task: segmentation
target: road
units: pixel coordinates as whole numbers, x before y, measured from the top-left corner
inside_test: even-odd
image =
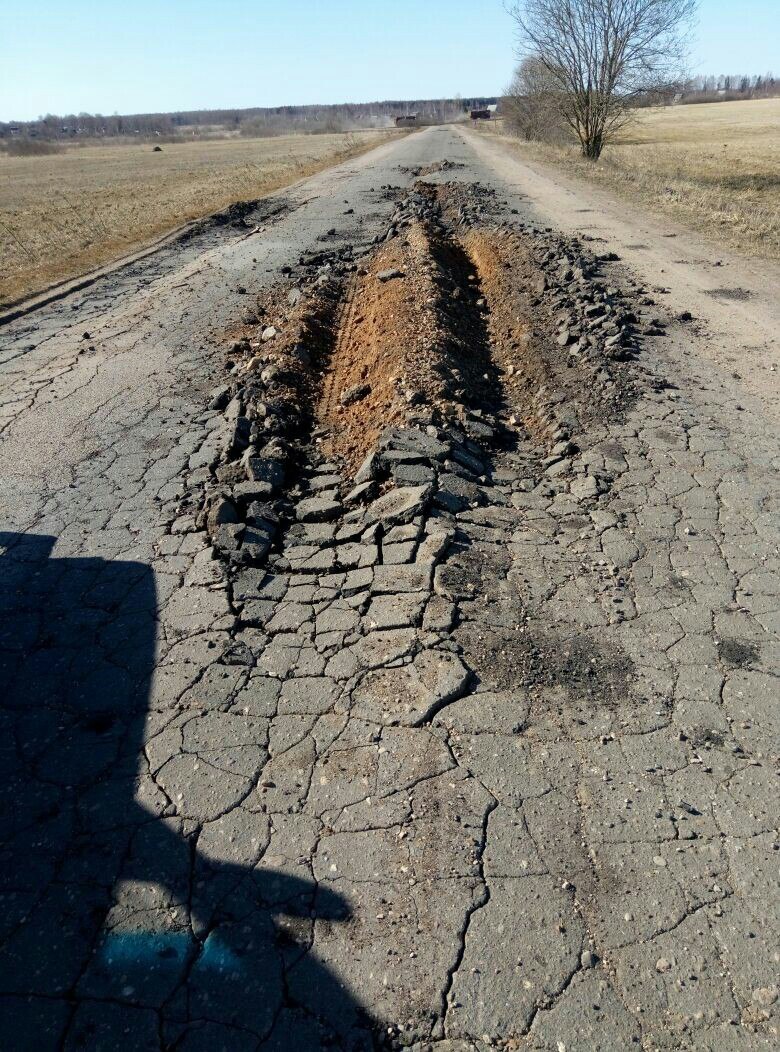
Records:
[[[642,336],[635,360],[586,370],[578,360],[523,356],[534,340],[577,279],[565,265],[534,300],[500,283],[506,222],[575,229],[572,201],[556,223],[558,195],[496,145],[454,129],[433,127],[279,192],[241,227],[214,227],[0,328],[3,734],[0,1032],[7,1049],[472,1049],[752,1049],[776,1047],[778,1024],[777,814],[780,443],[773,415],[776,342],[737,367],[710,346],[723,307],[677,264],[656,280],[605,228],[588,248],[625,257],[593,265],[611,303],[623,295],[641,317],[661,313],[660,336]],[[464,432],[424,422],[382,448],[403,506],[350,504],[350,458],[321,457],[302,431],[280,531],[264,569],[227,570],[188,497],[211,486],[227,410],[212,394],[226,380],[225,352],[257,299],[299,275],[302,254],[364,245],[387,229],[419,170],[448,161],[429,181],[495,189],[495,200],[467,233],[437,204],[447,249],[421,265],[419,281],[448,266],[446,303],[466,302],[450,341],[466,336],[500,399],[484,394],[487,416],[515,438],[495,445],[475,403],[484,391],[476,373]],[[391,329],[364,339],[401,343],[405,316],[426,307],[421,295],[403,296],[404,268],[381,295],[395,297]],[[352,297],[343,354],[366,315],[379,328],[382,301],[369,298]],[[776,305],[756,287],[747,344],[768,332]],[[316,438],[338,450],[338,427],[321,418]],[[368,263],[342,280],[372,280]],[[689,308],[701,327],[676,317]]]

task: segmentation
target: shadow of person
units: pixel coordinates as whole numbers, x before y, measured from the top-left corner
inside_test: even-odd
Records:
[[[156,653],[156,593],[152,570],[145,564],[96,558],[52,558],[53,537],[0,533],[0,676],[3,682],[0,745],[4,784],[0,812],[0,1047],[16,1052],[51,1049],[160,1050],[374,1048],[376,1028],[368,1014],[311,951],[315,924],[346,922],[350,908],[339,895],[295,873],[263,867],[262,818],[239,808],[222,817],[210,839],[196,840],[199,830],[146,799],[141,757]],[[295,1001],[289,994],[288,978],[294,974]]]

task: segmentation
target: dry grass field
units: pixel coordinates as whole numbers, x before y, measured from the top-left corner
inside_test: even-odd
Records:
[[[580,158],[576,148],[560,148],[523,143],[516,146],[527,155],[554,162],[688,224],[737,250],[768,258],[780,258],[780,99],[755,100],[679,106],[640,111],[636,121],[624,131],[619,142],[607,149],[597,165]]]
[[[377,133],[303,135],[256,139],[238,138],[163,144],[161,152],[154,152],[152,143],[69,146],[64,152],[50,156],[10,157],[0,152],[0,306],[61,280],[76,276],[136,249],[188,221],[209,214],[239,200],[251,200],[334,163],[369,149],[392,133]]]

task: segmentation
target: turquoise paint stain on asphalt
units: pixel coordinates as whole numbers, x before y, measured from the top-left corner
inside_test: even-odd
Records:
[[[108,934],[101,943],[97,955],[100,963],[111,968],[125,968],[132,965],[158,970],[168,966],[178,966],[197,949],[197,945],[188,933],[125,932]],[[213,934],[208,936],[201,949],[197,967],[221,973],[241,971],[240,957],[225,943]]]

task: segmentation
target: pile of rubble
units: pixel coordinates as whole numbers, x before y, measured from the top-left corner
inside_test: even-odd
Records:
[[[485,220],[495,201],[479,184],[417,184],[398,204],[389,224],[372,245],[311,253],[285,274],[286,283],[259,297],[257,307],[245,310],[242,330],[231,346],[228,383],[213,393],[210,409],[223,417],[203,451],[198,523],[207,529],[216,550],[234,567],[264,565],[283,523],[341,521],[354,539],[405,524],[427,507],[455,513],[479,500],[479,485],[489,473],[489,448],[521,428],[544,440],[539,456],[553,473],[571,468],[583,417],[608,407],[612,413],[631,403],[637,376],[629,366],[638,349],[639,318],[621,291],[600,278],[601,258],[586,251],[580,242],[514,222],[490,228]],[[365,296],[355,296],[361,282],[375,281],[374,289],[407,281],[402,298],[396,289],[374,294],[373,339],[377,325],[387,324],[386,334],[411,345],[391,358],[395,375],[385,377],[394,399],[378,411],[372,363],[362,358],[378,352],[361,337]],[[330,467],[320,445],[350,411],[366,433],[368,454],[348,486],[349,467],[337,455]],[[341,370],[343,388],[331,394],[329,426],[318,429],[318,404],[345,351],[351,336],[352,372]],[[303,463],[317,471],[292,507],[289,495]],[[385,323],[380,318],[384,295],[396,296]],[[525,343],[515,343],[520,312],[525,321]],[[388,255],[388,246],[398,241],[403,255]],[[334,566],[353,570],[337,557]],[[374,411],[386,419],[367,420]]]
[[[230,381],[214,391],[208,409],[222,413],[221,426],[211,433],[209,448],[199,452],[208,469],[200,496],[199,526],[206,528],[217,551],[235,565],[259,565],[264,561],[279,528],[279,506],[295,457],[300,436],[309,424],[307,412],[318,365],[338,307],[341,280],[354,264],[326,253],[301,261],[302,272],[282,297],[274,297],[273,313],[261,298],[249,326],[255,331],[233,342],[226,365]]]
[[[530,233],[535,242],[535,259],[544,276],[542,292],[546,300],[557,313],[557,342],[572,356],[602,362],[604,358],[626,360],[635,354],[637,347],[635,338],[637,315],[625,302],[625,293],[615,286],[604,286],[597,278],[599,258],[585,252],[576,238],[566,242],[562,238],[531,229]]]

